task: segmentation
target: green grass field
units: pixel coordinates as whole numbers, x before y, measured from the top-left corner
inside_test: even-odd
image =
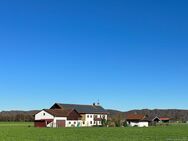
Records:
[[[0,123],[0,141],[188,141],[188,126],[186,125],[174,125],[162,127],[137,128],[82,128],[53,128],[55,129],[49,128],[37,128],[31,127],[33,123],[8,123],[2,122],[4,123]]]

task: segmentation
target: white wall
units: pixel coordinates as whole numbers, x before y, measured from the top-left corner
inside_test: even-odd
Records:
[[[57,120],[64,120],[65,122],[65,127],[77,127],[79,122],[80,124],[81,122],[81,120],[67,120],[67,117],[55,117],[54,120],[48,127],[52,127],[56,128],[57,126],[56,122],[57,124]],[[80,125],[81,127],[81,124]]]
[[[84,123],[85,123],[84,125],[82,120],[81,125],[81,126],[86,127],[90,127],[96,125],[102,125],[102,122],[100,121],[96,121],[96,123],[94,119],[96,115],[98,119],[99,118],[103,118],[103,115],[107,121],[107,115],[101,114],[85,114],[84,117],[85,115],[85,119]]]
[[[51,127],[57,127],[57,123],[56,125],[57,121],[58,120],[64,120],[65,122],[65,128],[66,126],[67,117],[55,117],[53,122],[53,126]]]
[[[66,127],[82,127],[82,121],[80,120],[67,120],[66,123]]]
[[[127,122],[128,125],[134,127],[134,126],[143,127],[148,127],[149,125],[149,123],[144,121],[142,122],[129,122],[131,123]]]
[[[49,119],[54,119],[54,116],[50,114],[43,110],[42,111],[36,114],[35,116],[35,120]]]
[[[86,114],[85,122],[86,126],[93,126],[94,122],[94,114]]]

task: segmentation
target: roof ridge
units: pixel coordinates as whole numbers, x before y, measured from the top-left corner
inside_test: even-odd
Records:
[[[86,104],[71,104],[61,103],[57,103],[55,104],[66,105],[73,105],[86,106],[94,106],[95,107],[99,105],[95,105],[95,106],[91,104],[92,105]]]
[[[43,109],[44,111],[54,116],[60,115],[63,114],[61,115],[65,114],[65,116],[69,116],[70,113],[74,110],[76,109],[70,108],[68,109]]]
[[[102,106],[94,105],[79,104],[72,104],[58,103],[54,103],[59,107],[63,109],[74,109],[79,113],[107,113],[107,112]]]
[[[45,111],[60,111],[65,112],[66,111],[71,112],[76,109],[72,108],[68,108],[70,109],[42,109]]]

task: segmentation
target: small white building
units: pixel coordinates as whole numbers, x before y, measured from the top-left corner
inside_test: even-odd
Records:
[[[50,108],[53,109],[70,109],[70,108],[74,109],[79,113],[81,117],[80,126],[83,127],[84,127],[101,126],[103,121],[107,121],[108,116],[108,112],[102,107],[98,104],[88,105],[70,104],[66,104],[56,103]]]
[[[157,117],[157,116],[151,120],[153,121],[151,122],[160,123],[169,123],[171,119],[168,117]]]
[[[45,109],[43,110],[42,110],[35,115],[35,127],[66,127],[76,127],[80,126],[81,120],[80,121],[81,117],[80,114],[74,109],[69,109],[65,110],[59,109]]]
[[[148,127],[149,126],[149,122],[150,122],[147,117],[147,116],[139,114],[129,114],[128,116],[127,114],[126,121],[128,126],[135,127]]]

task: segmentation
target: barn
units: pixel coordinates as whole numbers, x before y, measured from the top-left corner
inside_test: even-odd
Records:
[[[67,110],[59,109],[44,109],[42,110],[36,114],[35,115],[35,121],[34,123],[35,127],[75,127],[80,125],[80,119],[81,117],[79,113],[74,109],[65,109]]]
[[[154,117],[152,121],[155,121],[157,123],[169,123],[171,119],[167,117],[157,117],[156,115],[155,119]]]
[[[150,122],[150,121],[146,115],[138,114],[128,114],[126,117],[127,125],[131,126],[132,127],[148,127]]]

